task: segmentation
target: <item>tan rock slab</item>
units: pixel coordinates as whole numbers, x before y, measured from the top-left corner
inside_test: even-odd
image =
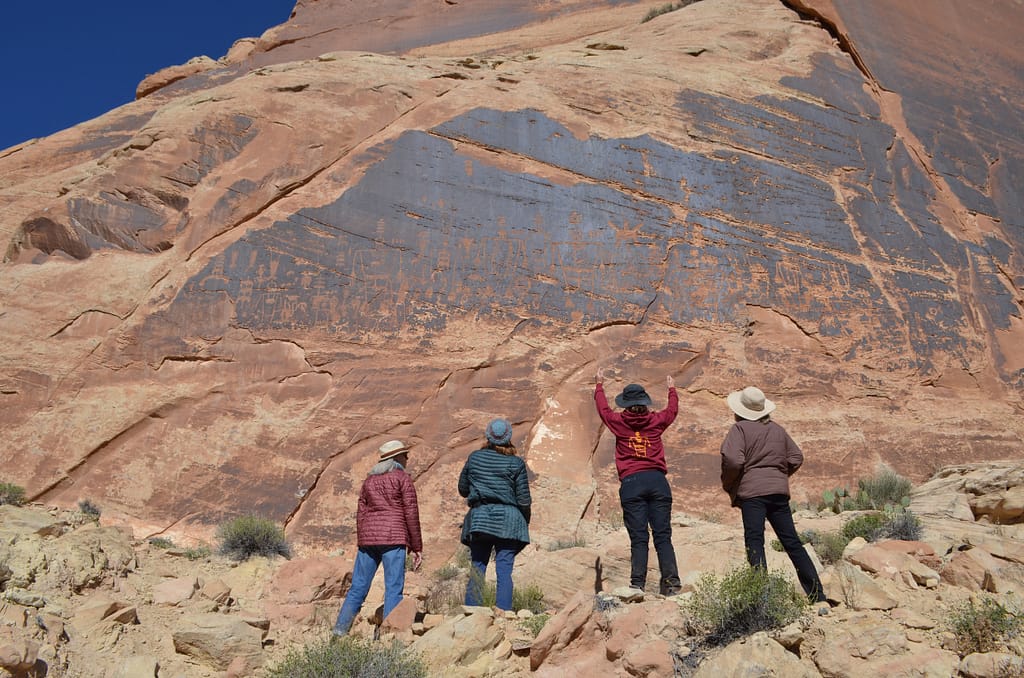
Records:
[[[801,662],[797,655],[787,650],[763,632],[758,632],[747,638],[733,642],[717,654],[713,655],[701,663],[692,678],[721,678],[725,676],[784,676],[788,678],[820,678],[821,674]]]
[[[161,582],[154,587],[152,597],[154,604],[169,606],[177,606],[191,599],[198,589],[198,583],[195,577],[184,577]]]

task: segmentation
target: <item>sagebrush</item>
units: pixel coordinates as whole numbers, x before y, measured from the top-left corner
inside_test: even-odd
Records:
[[[853,539],[860,537],[870,542],[886,539],[894,539],[906,541],[915,541],[921,538],[923,529],[920,520],[909,509],[890,507],[886,511],[865,513],[854,517],[847,521],[840,530],[835,532],[809,533],[812,546],[823,563],[828,564],[838,562],[847,546]]]
[[[783,627],[800,617],[808,602],[807,597],[796,589],[791,581],[782,573],[755,567],[743,566],[720,577],[709,573],[703,574],[691,597],[684,606],[687,613],[691,630],[702,636],[707,644],[714,646],[725,645],[736,639],[755,633]]]
[[[4,482],[0,482],[0,505],[10,505],[19,506],[25,503],[26,497],[24,488],[12,483]]]
[[[420,658],[406,650],[396,641],[386,644],[351,636],[338,638],[324,638],[302,648],[289,651],[280,662],[268,668],[264,674],[268,678],[427,678],[427,668]]]
[[[953,610],[949,619],[950,629],[956,638],[958,651],[962,657],[973,653],[998,652],[1007,641],[1017,636],[1020,632],[1022,623],[1020,615],[1014,614],[994,599],[986,597],[977,602],[969,600]]]
[[[858,499],[859,508],[865,508],[882,509],[888,506],[907,506],[912,485],[910,480],[900,475],[890,468],[882,467],[878,472],[867,478],[859,479],[858,484],[859,488]]]
[[[270,519],[251,515],[236,518],[219,526],[217,530],[217,538],[220,543],[218,551],[222,554],[240,562],[254,556],[271,556],[280,555],[288,558],[292,554],[283,529]]]
[[[521,621],[520,626],[535,638],[540,632],[550,618],[550,614],[536,614]]]

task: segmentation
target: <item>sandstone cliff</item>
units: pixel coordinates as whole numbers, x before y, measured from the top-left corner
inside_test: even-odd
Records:
[[[756,383],[780,403],[778,414],[809,458],[793,489],[801,500],[870,472],[880,460],[918,481],[945,464],[1023,456],[1024,214],[1018,193],[1024,157],[1019,2],[996,0],[977,6],[814,0],[703,0],[644,22],[650,4],[626,1],[347,2],[299,0],[289,21],[235,47],[218,61],[197,59],[144,79],[136,101],[77,127],[0,152],[0,228],[6,252],[0,273],[2,480],[19,483],[36,501],[68,507],[87,497],[139,534],[203,540],[224,517],[255,511],[285,523],[298,549],[311,552],[352,543],[354,493],[381,441],[399,436],[416,444],[411,463],[431,525],[427,558],[440,562],[453,552],[462,510],[452,480],[491,416],[508,416],[534,475],[537,539],[558,539],[618,514],[611,439],[602,434],[590,400],[594,370],[612,367],[611,389],[643,381],[662,405],[665,373],[681,386],[682,415],[667,437],[677,507],[698,514],[732,515],[717,485],[718,445],[730,421],[722,398],[731,390]]]

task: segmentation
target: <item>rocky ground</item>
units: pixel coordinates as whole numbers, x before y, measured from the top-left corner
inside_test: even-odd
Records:
[[[534,544],[518,558],[516,584],[543,589],[550,617],[535,638],[529,613],[507,614],[484,608],[437,609],[445,597],[438,569],[409,574],[405,602],[376,630],[372,614],[382,599],[380,576],[353,633],[408,643],[438,676],[671,676],[675,675],[896,676],[965,676],[992,678],[1024,674],[1024,639],[1013,638],[996,652],[965,655],[950,628],[951,613],[965,601],[992,597],[1014,613],[1024,609],[1024,464],[1016,461],[947,467],[913,491],[911,509],[925,525],[921,541],[852,542],[839,562],[821,569],[831,605],[824,616],[811,607],[800,620],[781,630],[753,635],[711,652],[687,635],[686,601],[702,573],[722,574],[742,563],[742,540],[739,526],[676,514],[674,540],[685,581],[684,593],[673,597],[631,597],[625,589],[629,546],[623,528],[595,525],[572,544]],[[129,528],[93,521],[83,514],[37,505],[0,506],[0,676],[58,676],[100,678],[259,676],[288,652],[325,634],[340,604],[351,565],[351,550],[283,559],[254,558],[238,563],[214,554],[135,539]],[[834,530],[855,513],[798,512],[798,529]],[[786,556],[770,550],[770,568],[792,574]]]

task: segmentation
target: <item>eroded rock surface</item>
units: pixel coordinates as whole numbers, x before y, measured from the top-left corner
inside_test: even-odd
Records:
[[[777,414],[808,454],[793,490],[801,500],[866,475],[881,461],[919,481],[946,464],[1022,457],[1024,356],[1022,228],[1021,53],[1014,47],[1024,14],[1013,0],[930,11],[884,2],[705,0],[641,23],[650,6],[637,2],[479,2],[298,2],[289,21],[235,47],[223,58],[171,66],[140,84],[138,100],[74,128],[0,152],[0,229],[6,254],[0,272],[0,410],[3,480],[20,484],[37,500],[68,507],[87,497],[101,505],[106,519],[179,539],[205,540],[225,517],[253,511],[283,521],[301,553],[353,542],[355,494],[380,442],[398,436],[417,444],[410,461],[430,523],[427,560],[454,552],[462,510],[453,481],[490,417],[508,416],[534,475],[538,540],[572,536],[588,521],[615,521],[618,507],[610,437],[601,433],[590,396],[595,367],[611,367],[610,390],[643,381],[663,406],[665,373],[682,387],[682,415],[667,435],[671,479],[679,505],[691,513],[736,518],[717,486],[719,443],[730,422],[723,395],[755,383],[781,404]],[[1000,516],[1019,513],[1020,498],[995,494],[954,508]]]

